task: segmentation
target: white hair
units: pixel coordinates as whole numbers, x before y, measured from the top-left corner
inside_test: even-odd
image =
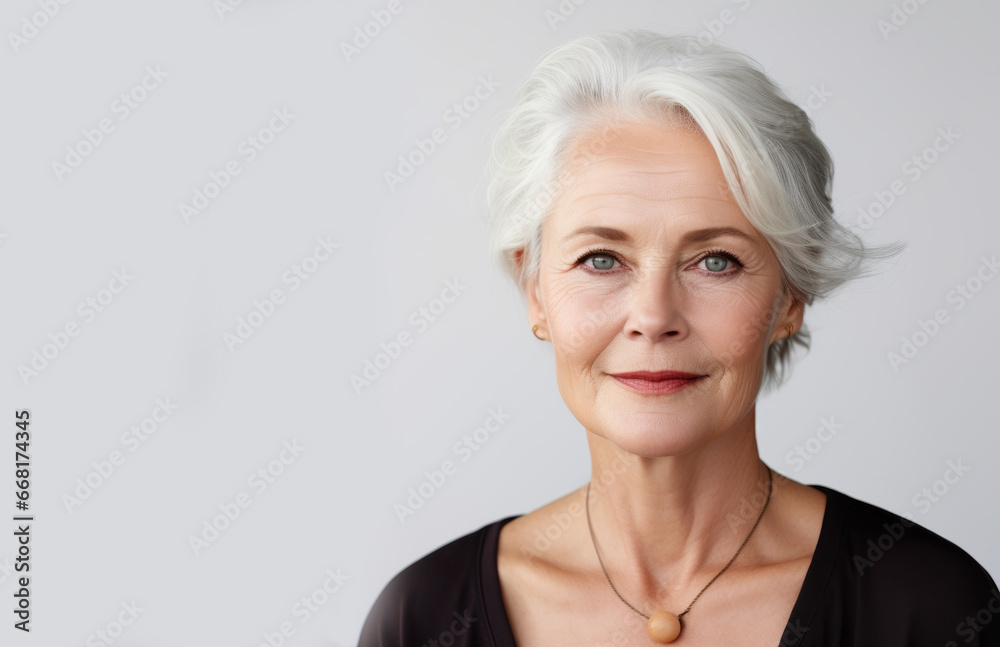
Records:
[[[831,200],[833,165],[829,152],[814,132],[809,117],[782,92],[754,59],[715,41],[705,43],[688,34],[662,35],[645,29],[620,32],[601,32],[570,41],[543,56],[519,86],[515,102],[494,138],[487,197],[491,238],[491,257],[516,283],[524,296],[527,282],[538,277],[542,225],[561,188],[570,180],[564,170],[574,143],[582,136],[606,131],[612,123],[642,122],[657,125],[682,125],[699,129],[715,149],[729,189],[745,216],[770,244],[780,264],[783,284],[806,305],[829,296],[845,282],[870,274],[865,263],[893,257],[907,246],[902,242],[872,248],[834,218]],[[773,342],[767,351],[763,387],[765,391],[782,384],[796,343],[808,351],[811,336],[805,324],[793,336]],[[521,271],[513,255],[523,248]]]

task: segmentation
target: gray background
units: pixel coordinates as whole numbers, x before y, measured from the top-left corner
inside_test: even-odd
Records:
[[[560,2],[408,2],[351,62],[339,49],[388,2],[248,1],[221,16],[210,0],[149,3],[99,0],[65,4],[31,39],[2,50],[3,208],[0,214],[0,297],[4,305],[0,412],[5,456],[12,457],[14,410],[32,411],[33,633],[1,629],[24,643],[82,645],[133,600],[143,610],[116,645],[256,645],[287,620],[296,628],[287,645],[352,645],[373,599],[392,575],[428,551],[503,516],[528,512],[584,484],[590,473],[584,433],[557,393],[551,345],[534,340],[517,289],[488,262],[484,174],[491,136],[523,77],[541,54],[574,37],[607,27],[702,31],[752,55],[811,115],[836,161],[835,199],[840,220],[849,224],[897,180],[907,189],[862,236],[872,243],[903,239],[911,245],[881,276],[855,284],[805,313],[815,341],[781,391],[758,399],[759,440],[764,461],[796,481],[823,484],[912,518],[965,548],[996,577],[1000,451],[995,398],[1000,280],[983,282],[972,300],[949,300],[949,292],[976,275],[984,257],[1000,252],[996,207],[997,6],[987,2],[911,2],[905,23],[884,37],[877,23],[893,19],[891,2],[564,2],[565,21],[549,25]],[[204,211],[185,222],[177,207],[234,158],[243,170]],[[439,126],[448,139],[393,192],[382,175]],[[253,502],[198,556],[188,540],[242,491]],[[447,459],[459,468],[402,524],[393,508]],[[286,299],[233,353],[222,339],[277,287]],[[370,386],[357,395],[349,380],[403,331],[413,339]],[[896,372],[886,358],[941,307],[951,318]],[[466,462],[451,450],[499,405],[512,417]],[[52,166],[106,117],[115,128],[73,171],[59,179]],[[237,148],[282,106],[296,116],[251,162]],[[297,290],[281,280],[284,272],[313,253],[318,236],[340,245]],[[305,624],[292,605],[321,586],[328,568],[349,578]],[[133,453],[121,436],[152,413],[159,397],[178,407]],[[168,74],[124,120],[112,102],[142,81],[147,65]],[[19,373],[58,331],[75,322],[80,332],[34,377]],[[500,85],[454,130],[444,113],[491,76]],[[0,521],[0,597],[12,603],[13,521]],[[77,311],[123,268],[134,277],[92,321]],[[263,492],[247,483],[293,440],[305,448]],[[439,296],[449,278],[468,286],[422,331],[410,315]],[[903,166],[934,143],[939,127],[961,135],[915,180]],[[78,507],[65,501],[117,449],[125,459]],[[37,1],[10,0],[0,22],[6,32],[18,33],[40,8]],[[969,468],[933,505],[917,504],[922,490],[944,476],[951,460]],[[12,459],[0,466],[3,509],[13,516]],[[824,418],[844,427],[829,443],[817,440]],[[799,445],[816,450],[801,464],[788,458]]]

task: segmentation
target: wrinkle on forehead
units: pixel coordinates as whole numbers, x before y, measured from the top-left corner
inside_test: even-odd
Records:
[[[637,174],[627,169],[616,169],[612,172],[594,169],[598,173],[593,177],[581,176],[581,181],[566,190],[555,203],[556,210],[573,213],[575,221],[588,212],[600,211],[641,213],[665,207],[673,214],[699,213],[704,215],[743,214],[725,182],[706,180],[704,175],[688,170],[675,170]]]
[[[628,128],[614,131],[612,136],[595,134],[576,140],[562,174],[569,179],[557,202],[565,199],[571,203],[595,193],[633,197],[637,199],[660,201],[672,199],[696,199],[737,204],[726,181],[714,149],[701,132],[676,126],[666,127],[635,123]],[[586,150],[594,138],[604,140],[605,148],[597,153],[579,153],[580,149]],[[649,149],[651,141],[657,141],[668,150]],[[587,181],[596,173],[601,180],[599,186]]]

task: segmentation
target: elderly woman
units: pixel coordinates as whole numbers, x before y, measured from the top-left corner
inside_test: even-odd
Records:
[[[534,336],[553,345],[559,393],[586,431],[591,457],[591,480],[584,487],[529,513],[504,518],[448,543],[408,566],[387,583],[363,626],[360,647],[442,645],[528,647],[655,644],[768,646],[871,645],[1000,645],[1000,595],[991,576],[962,548],[907,519],[824,486],[803,484],[777,474],[760,459],[755,434],[755,402],[761,390],[780,385],[795,344],[808,348],[804,307],[867,271],[864,264],[897,254],[902,245],[869,248],[832,217],[832,161],[803,111],[788,100],[752,60],[719,44],[641,31],[582,37],[547,54],[520,86],[517,103],[497,135],[489,199],[495,254],[526,296]]]

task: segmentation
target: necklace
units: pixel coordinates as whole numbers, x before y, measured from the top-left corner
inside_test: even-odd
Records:
[[[588,483],[586,505],[588,525],[597,556],[603,572],[609,584],[617,596],[630,608],[648,621],[648,630],[653,640],[660,643],[669,643],[674,641],[680,634],[682,627],[682,617],[689,612],[695,602],[714,581],[726,571],[743,549],[756,529],[769,503],[773,487],[773,475],[768,467],[769,483],[768,496],[758,517],[744,541],[733,556],[721,571],[712,578],[695,597],[684,611],[677,615],[665,610],[658,611],[650,616],[644,614],[626,601],[612,584],[601,559],[591,522],[589,508],[590,483]]]

